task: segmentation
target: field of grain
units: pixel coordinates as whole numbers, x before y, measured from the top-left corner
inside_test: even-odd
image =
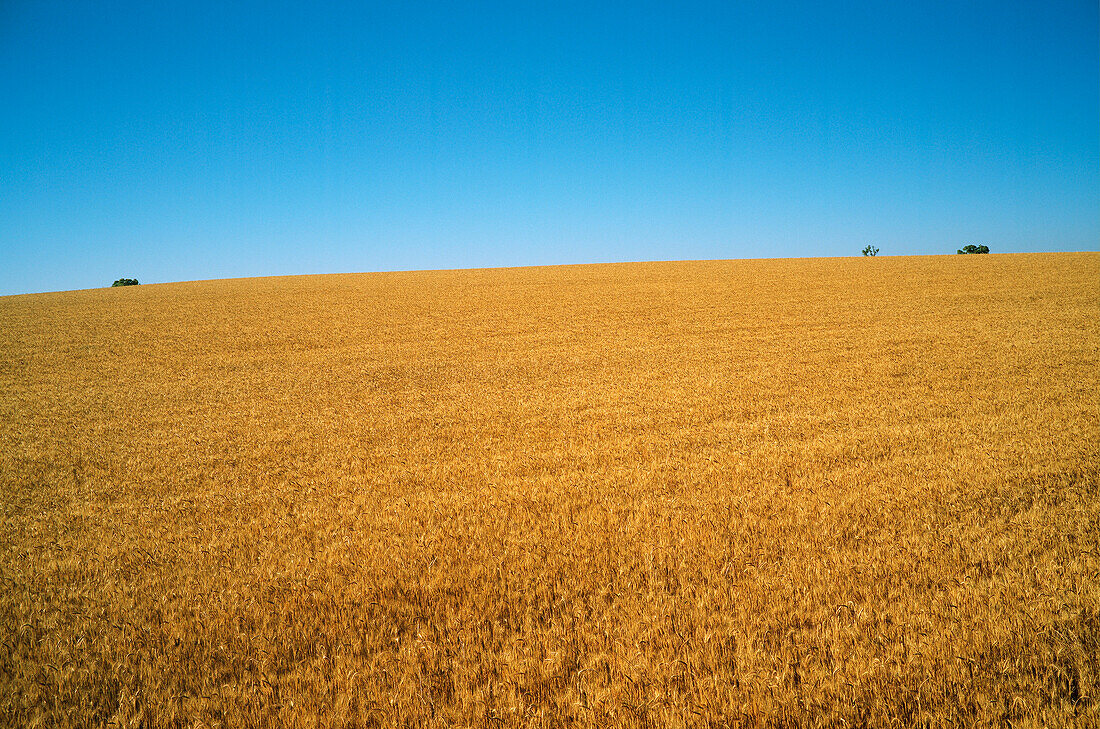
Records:
[[[0,298],[0,724],[5,726],[292,727],[1097,726],[1100,707],[1100,253],[663,263],[225,280]]]

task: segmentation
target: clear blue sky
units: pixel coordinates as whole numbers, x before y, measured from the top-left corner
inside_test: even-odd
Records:
[[[952,253],[966,243],[985,243],[995,251],[1096,250],[1100,244],[1100,26],[1096,0],[1032,2],[454,2],[109,2],[6,0],[0,6],[0,294],[103,286],[122,276],[152,282],[281,274],[645,260],[856,255],[869,242],[886,254]]]

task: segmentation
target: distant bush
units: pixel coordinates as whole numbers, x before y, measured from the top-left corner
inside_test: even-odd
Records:
[[[871,245],[867,245],[862,251],[863,256],[876,256],[880,249]]]
[[[128,286],[139,285],[139,281],[136,279],[126,278],[122,278],[115,281],[112,285],[112,287]]]
[[[970,244],[961,249],[957,250],[957,254],[989,254],[989,248],[985,245],[976,245]]]

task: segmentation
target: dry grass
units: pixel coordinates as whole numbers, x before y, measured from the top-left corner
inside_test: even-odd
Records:
[[[234,280],[8,297],[0,306],[0,723],[15,726],[626,726],[1087,726],[1100,724],[1100,254],[1076,254],[674,263]]]

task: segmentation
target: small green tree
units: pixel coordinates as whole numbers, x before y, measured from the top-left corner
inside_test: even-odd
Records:
[[[989,254],[989,248],[985,245],[978,245],[968,244],[961,249],[957,250],[957,254]]]
[[[867,245],[862,251],[863,256],[876,256],[880,249],[871,245]]]
[[[137,279],[125,278],[120,278],[113,283],[112,287],[128,286],[139,285],[139,281]]]

